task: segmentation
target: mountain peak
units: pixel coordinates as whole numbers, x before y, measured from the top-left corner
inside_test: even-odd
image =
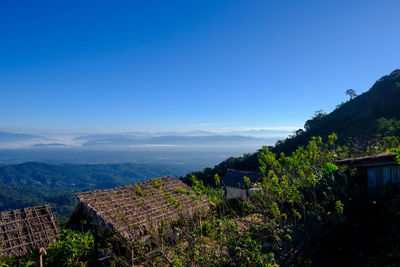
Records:
[[[398,75],[400,74],[400,69],[395,69],[395,70],[391,72],[389,76]]]

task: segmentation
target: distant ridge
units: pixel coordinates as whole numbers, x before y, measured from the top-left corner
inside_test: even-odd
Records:
[[[46,188],[62,188],[77,189],[81,190],[95,188],[103,188],[103,185],[108,185],[117,186],[145,180],[159,176],[164,173],[171,173],[175,172],[182,173],[183,170],[178,166],[154,164],[136,164],[132,163],[112,164],[51,164],[36,162],[25,162],[27,163],[0,166],[0,184],[17,185],[25,185]]]
[[[43,138],[40,136],[30,134],[14,133],[0,131],[0,142],[20,141],[24,141],[31,140],[37,138]]]

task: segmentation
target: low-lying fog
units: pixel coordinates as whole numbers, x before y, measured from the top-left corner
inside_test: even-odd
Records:
[[[264,145],[273,145],[278,140],[283,139],[293,131],[288,129],[278,130],[265,130],[256,130],[234,131],[220,133],[204,131],[151,133],[143,132],[133,132],[113,134],[24,134],[4,132],[0,132],[0,163],[4,164],[19,163],[30,161],[35,161],[53,163],[128,163],[150,163],[177,164],[191,166],[198,168],[214,165],[231,156],[240,156],[246,153],[251,153],[256,151]]]

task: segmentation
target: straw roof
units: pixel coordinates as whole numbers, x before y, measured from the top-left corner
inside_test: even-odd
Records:
[[[21,256],[32,250],[48,247],[57,237],[58,233],[54,218],[50,208],[49,205],[39,206],[20,209],[9,211],[0,212],[0,257],[17,256]]]
[[[205,214],[210,208],[205,196],[197,196],[193,190],[179,180],[172,177],[163,177],[132,185],[110,189],[79,193],[77,195],[79,203],[74,213],[71,218],[71,223],[84,219],[108,228],[119,234],[124,238],[131,240],[136,240],[151,233],[157,232],[164,219],[172,223],[182,217],[191,217],[196,214]]]
[[[344,165],[357,166],[361,166],[373,164],[373,165],[386,164],[397,164],[396,158],[396,154],[394,153],[389,152],[386,152],[371,156],[367,156],[355,158],[350,158],[335,162],[339,165]]]

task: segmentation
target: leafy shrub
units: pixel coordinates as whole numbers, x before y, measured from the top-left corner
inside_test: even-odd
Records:
[[[91,259],[93,259],[93,253],[94,239],[92,234],[90,231],[85,233],[69,230],[71,229],[65,229],[61,231],[60,238],[56,242],[50,246],[47,250],[48,255],[44,257],[46,266],[86,266]]]
[[[300,147],[289,156],[282,154],[278,157],[266,148],[259,155],[261,173],[263,174],[262,182],[258,183],[260,190],[254,194],[253,200],[256,204],[256,211],[262,213],[268,222],[266,228],[269,239],[280,263],[286,265],[293,262],[300,248],[305,249],[305,235],[311,238],[318,235],[316,231],[324,228],[321,226],[333,222],[328,217],[342,216],[344,207],[336,195],[334,174],[339,170],[333,163],[335,155],[334,145],[335,135],[330,135],[328,144],[323,144],[321,137],[313,137],[305,148]]]

